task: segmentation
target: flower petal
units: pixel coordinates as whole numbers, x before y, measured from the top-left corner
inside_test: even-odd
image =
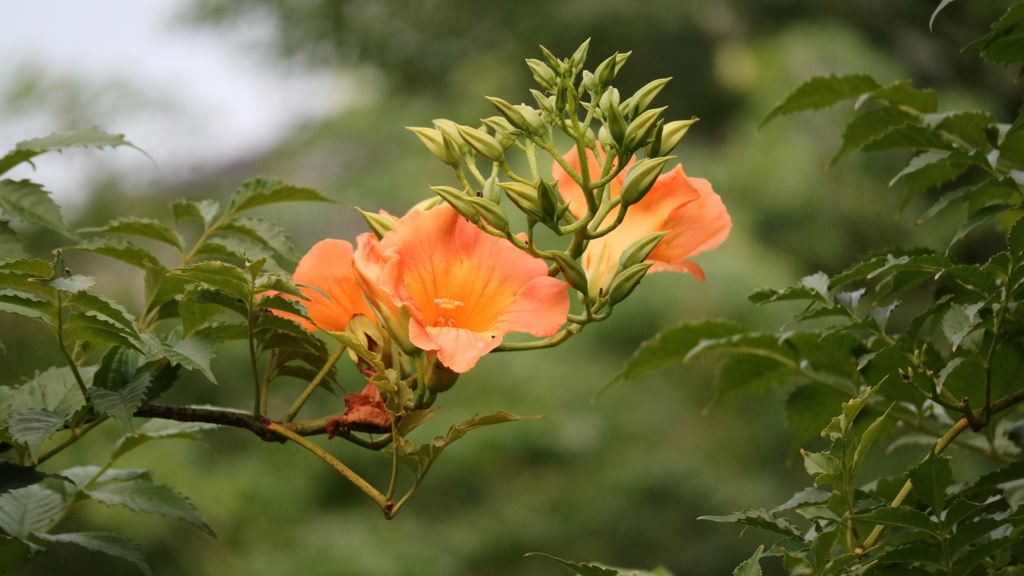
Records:
[[[326,239],[315,244],[300,261],[292,278],[294,282],[306,285],[300,288],[304,295],[310,299],[305,304],[310,318],[321,328],[331,331],[342,331],[350,319],[357,314],[364,314],[373,317],[373,311],[363,297],[353,272],[353,249],[350,243],[342,240]],[[303,321],[301,322],[310,330],[314,327]]]

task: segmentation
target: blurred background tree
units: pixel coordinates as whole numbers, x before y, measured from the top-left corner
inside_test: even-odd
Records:
[[[754,0],[624,3],[607,0],[544,2],[285,0],[195,0],[184,3],[179,26],[204,27],[241,40],[283,75],[297,69],[328,71],[356,83],[356,100],[301,127],[265,153],[182,178],[181,174],[149,183],[146,195],[117,173],[98,176],[76,224],[94,226],[117,214],[164,217],[163,204],[175,198],[225,195],[247,176],[263,174],[320,189],[349,206],[400,213],[430,194],[427,185],[451,184],[449,172],[405,128],[443,117],[468,125],[494,113],[483,95],[530,102],[525,57],[539,57],[539,44],[564,57],[590,37],[591,65],[614,52],[633,52],[618,81],[624,95],[655,78],[674,77],[654,104],[669,106],[669,118],[701,118],[676,153],[689,174],[710,179],[734,217],[733,234],[723,247],[699,260],[709,279],[701,286],[688,277],[654,275],[612,321],[593,327],[558,350],[534,352],[526,362],[499,354],[488,357],[446,397],[442,422],[500,409],[546,418],[483,432],[452,450],[399,519],[386,523],[360,493],[289,446],[256,446],[245,432],[212,433],[209,446],[168,442],[160,451],[129,456],[190,496],[220,537],[215,541],[167,520],[118,528],[144,544],[156,574],[507,575],[563,574],[565,569],[521,554],[532,551],[623,566],[665,566],[677,574],[728,574],[763,537],[697,521],[695,517],[781,502],[807,482],[799,463],[779,464],[792,449],[780,395],[705,409],[711,401],[714,364],[673,370],[611,389],[592,404],[592,394],[615,375],[638,344],[669,324],[718,316],[774,330],[790,311],[752,308],[745,295],[764,285],[782,286],[818,269],[835,274],[859,256],[893,244],[938,245],[953,233],[940,218],[917,229],[913,202],[896,221],[903,195],[885,187],[899,160],[851,155],[825,170],[840,141],[841,109],[775,123],[758,134],[755,127],[777,101],[812,74],[867,72],[883,82],[905,79],[940,92],[942,109],[986,107],[1008,122],[1021,98],[1012,73],[981,65],[975,55],[960,55],[961,46],[982,35],[1009,2],[955,2],[927,29],[936,2]],[[350,238],[365,228],[354,209],[298,207],[274,214],[302,251],[323,237]],[[62,89],[55,81],[40,99],[5,90],[6,114],[24,114],[34,106],[65,109],[77,93],[86,121],[103,120],[112,108],[81,80]],[[28,566],[15,574],[132,574],[134,567],[69,548]],[[3,368],[8,377],[24,377],[45,366],[42,334],[23,333],[17,340],[7,337]],[[188,399],[232,406],[247,389],[225,377],[216,389],[196,378]],[[99,507],[82,509],[73,520],[81,528],[136,519]],[[985,258],[994,240],[980,230],[960,246],[965,255]],[[125,269],[127,286],[108,287],[130,295],[141,282]],[[0,331],[13,335],[24,326],[0,316]],[[114,264],[82,256],[74,264],[84,269]],[[60,454],[59,468],[95,454]],[[381,456],[354,453],[354,468]],[[60,239],[40,237],[39,252],[58,245]],[[239,360],[227,353],[216,360],[223,370]],[[129,87],[115,92],[138,103]],[[40,79],[23,73],[22,88]]]

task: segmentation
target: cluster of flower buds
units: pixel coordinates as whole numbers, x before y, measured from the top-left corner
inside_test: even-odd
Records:
[[[490,351],[552,347],[581,330],[584,325],[607,318],[614,306],[627,297],[649,271],[670,270],[688,273],[703,281],[703,270],[687,258],[721,244],[732,225],[722,201],[707,181],[686,176],[679,165],[663,174],[671,152],[696,119],[665,122],[662,109],[649,107],[668,79],[654,80],[624,100],[612,83],[629,54],[614,54],[591,71],[583,70],[589,44],[585,43],[569,58],[561,60],[542,48],[544,59],[526,60],[541,90],[532,90],[536,107],[489,97],[498,113],[474,127],[436,119],[432,128],[410,128],[431,153],[453,169],[459,186],[432,186],[437,196],[398,218],[385,213],[362,213],[372,232],[358,236],[356,248],[343,240],[326,240],[313,247],[297,268],[293,280],[305,286],[309,325],[336,335],[349,349],[365,375],[383,391],[390,410],[423,409]],[[538,224],[554,233],[558,246],[547,246],[535,231]],[[531,333],[537,340],[504,343],[508,332]],[[579,293],[574,305],[568,291]]]

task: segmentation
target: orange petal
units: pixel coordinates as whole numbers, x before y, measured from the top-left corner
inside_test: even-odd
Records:
[[[353,249],[350,243],[342,240],[326,239],[315,244],[300,261],[292,278],[294,282],[305,285],[300,288],[309,301],[304,302],[310,318],[321,328],[331,331],[342,331],[353,316],[357,314],[363,314],[373,317],[373,311],[363,297],[353,271]]]

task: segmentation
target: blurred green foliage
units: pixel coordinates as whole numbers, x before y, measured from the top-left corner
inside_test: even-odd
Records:
[[[656,77],[675,77],[655,102],[675,117],[701,117],[677,153],[690,175],[709,178],[734,217],[733,234],[721,249],[699,260],[709,279],[701,286],[688,277],[653,275],[616,317],[558,348],[523,356],[491,355],[446,396],[445,422],[499,409],[546,417],[486,431],[452,449],[401,517],[386,523],[360,493],[293,446],[261,445],[245,432],[223,430],[208,435],[210,446],[176,441],[126,456],[125,466],[154,469],[155,480],[175,486],[189,497],[220,537],[216,541],[173,521],[145,521],[94,504],[67,520],[81,530],[123,522],[119,530],[142,542],[156,574],[490,575],[565,574],[565,568],[521,554],[534,551],[625,566],[664,565],[677,574],[728,574],[765,537],[695,520],[697,516],[781,503],[806,482],[801,465],[780,465],[791,449],[780,395],[747,399],[709,411],[713,363],[671,370],[612,388],[592,405],[590,396],[619,370],[640,341],[677,322],[720,316],[773,330],[791,316],[785,307],[754,309],[745,296],[763,285],[783,286],[819,269],[835,274],[860,255],[894,244],[944,246],[955,228],[941,217],[915,228],[916,204],[897,222],[902,193],[885,189],[900,161],[851,155],[824,171],[839,142],[841,111],[801,117],[755,131],[766,112],[797,84],[815,74],[868,72],[883,82],[913,78],[916,85],[944,89],[944,105],[958,108],[985,107],[1010,120],[1017,98],[1007,76],[957,52],[1004,10],[1004,3],[953,2],[927,31],[934,2],[816,2],[809,0],[626,3],[607,1],[477,3],[466,0],[386,1],[196,0],[189,19],[211,27],[253,27],[270,63],[341,69],[364,83],[368,97],[338,115],[305,127],[244,169],[313,187],[350,206],[400,213],[430,193],[426,186],[450,184],[448,172],[405,128],[446,116],[466,125],[493,113],[483,94],[525,102],[528,74],[521,60],[538,55],[537,44],[564,55],[589,36],[592,54],[634,51],[621,80],[625,94]],[[100,182],[74,226],[96,226],[118,213],[159,218],[168,199],[225,196],[241,178],[229,167],[205,179],[159,183],[151,195],[130,194],[115,179]],[[323,237],[351,237],[365,228],[352,209],[299,207],[273,213],[301,251]],[[48,366],[44,336],[3,315],[0,324],[8,350],[1,360],[6,377],[25,377]],[[14,574],[135,574],[133,566],[65,547]],[[231,406],[249,388],[227,377],[215,388],[199,375],[187,374],[187,401]],[[109,424],[83,443],[88,449],[54,458],[54,469],[95,461],[122,431]],[[359,470],[379,465],[381,456],[333,445]],[[982,232],[968,236],[960,250],[985,255],[998,240]],[[126,269],[123,284],[106,287],[126,299],[142,282]],[[119,265],[76,254],[75,271]],[[242,349],[213,361],[220,370],[245,363]],[[39,254],[61,241],[38,237]]]

